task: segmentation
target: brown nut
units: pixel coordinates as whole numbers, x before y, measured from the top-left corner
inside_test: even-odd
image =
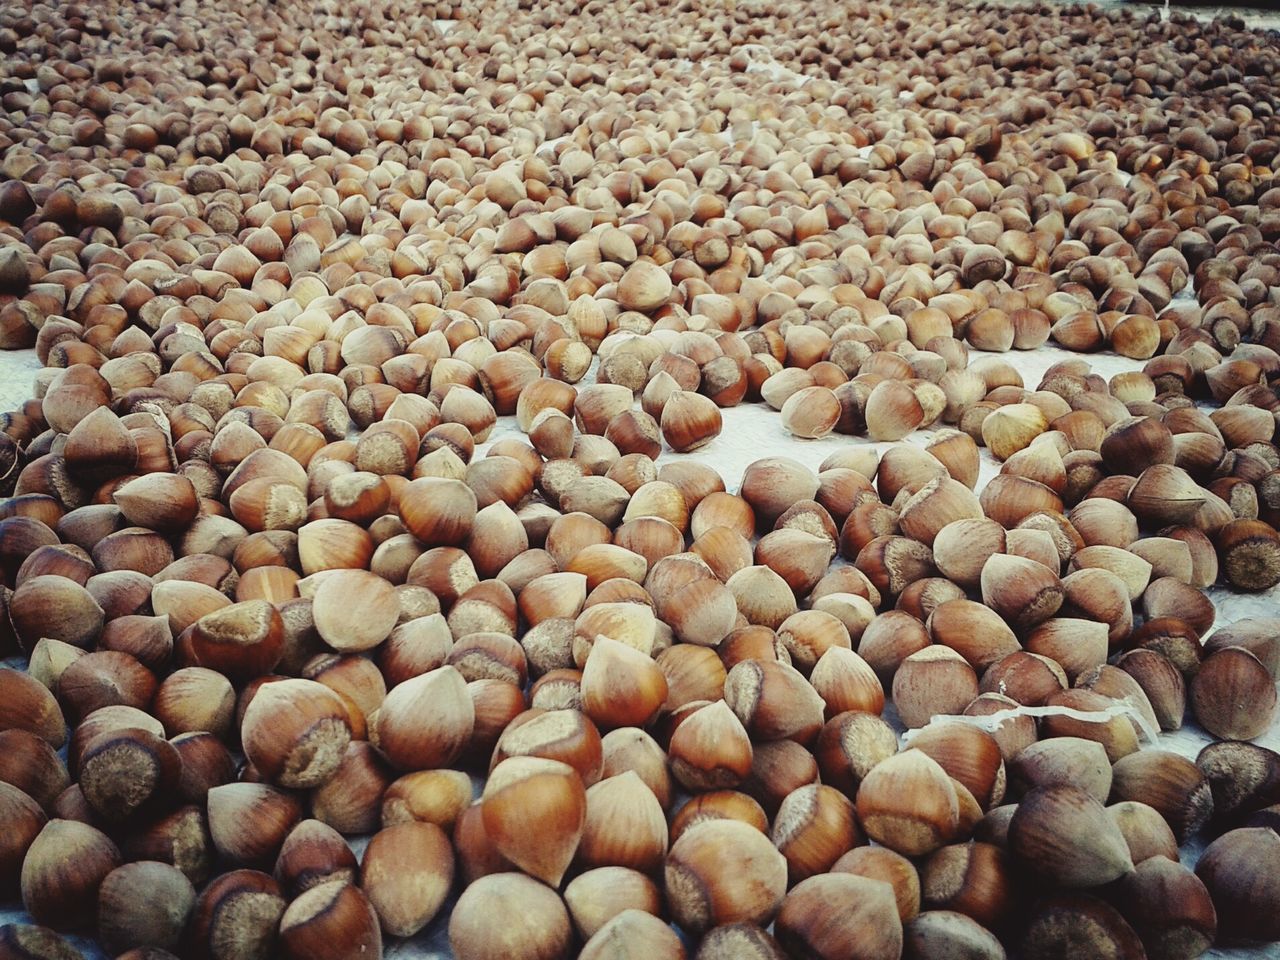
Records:
[[[902,955],[902,927],[892,890],[887,884],[854,874],[832,873],[806,879],[795,886],[787,895],[778,914],[776,929],[779,943],[794,954],[829,960],[891,960]]]
[[[238,957],[247,960],[266,960],[276,954],[277,931],[286,904],[275,881],[268,875],[252,870],[233,870],[213,880],[200,894],[188,928],[187,943],[191,955],[199,960],[231,960]]]
[[[454,853],[447,836],[435,823],[407,822],[381,830],[370,841],[361,863],[360,882],[386,934],[399,937],[412,936],[424,927],[438,913],[449,891],[454,873]]]
[[[529,877],[516,873],[496,873],[479,879],[468,886],[451,912],[449,923],[449,941],[455,956],[486,960],[501,960],[516,954],[534,960],[557,960],[568,955],[573,936],[573,929],[564,903],[555,891]],[[518,901],[523,908],[508,916],[502,936],[495,936],[493,930],[494,917],[503,915],[506,905]]]
[[[280,919],[278,948],[282,957],[291,960],[313,957],[322,951],[337,957],[379,956],[382,952],[382,940],[378,917],[365,894],[357,887],[340,879],[310,888],[304,892],[287,907]]]
[[[1011,852],[1029,867],[1064,886],[1079,887],[1095,886],[1125,876],[1134,870],[1124,837],[1099,802],[1083,790],[1066,783],[1034,789],[1022,799],[1009,825],[1009,844]]]
[[[120,866],[105,877],[99,889],[97,924],[99,941],[114,954],[141,947],[169,950],[177,948],[196,900],[196,892],[190,880],[177,868],[169,864],[152,861],[138,861]]]
[[[734,820],[716,820],[702,823],[685,831],[672,845],[665,867],[665,886],[667,901],[677,922],[688,932],[699,934],[722,924],[743,921],[766,924],[774,917],[783,901],[787,882],[787,862],[766,836],[755,828]]]
[[[1274,907],[1280,894],[1280,872],[1276,868],[1280,855],[1280,837],[1267,828],[1242,828],[1226,832],[1207,847],[1196,866],[1196,874],[1208,890],[1216,910],[1220,930],[1233,941],[1246,940],[1273,942],[1280,939],[1280,929]]]
[[[20,874],[23,906],[37,922],[57,930],[70,930],[92,923],[97,914],[99,889],[105,877],[121,864],[121,852],[107,836],[89,825],[73,821],[55,819],[46,823],[27,851]]]
[[[960,813],[957,795],[951,779],[938,763],[921,751],[907,751],[879,762],[863,779],[857,790],[857,813],[863,828],[871,839],[905,856],[919,856],[930,852],[950,841],[958,833]]]
[[[264,685],[253,699],[245,713],[241,729],[241,738],[246,757],[265,778],[283,787],[302,789],[319,786],[328,780],[337,770],[351,735],[347,709],[337,693],[313,680],[287,679]]]
[[[502,855],[529,873],[557,886],[573,858],[583,833],[587,802],[582,782],[572,767],[558,761],[534,757],[513,757],[495,766],[486,785],[481,807],[485,829]]]
[[[1249,740],[1260,735],[1269,728],[1276,709],[1276,687],[1274,678],[1254,655],[1243,648],[1225,647],[1210,654],[1200,665],[1189,685],[1189,697],[1194,714],[1203,727],[1216,736],[1232,739]]]

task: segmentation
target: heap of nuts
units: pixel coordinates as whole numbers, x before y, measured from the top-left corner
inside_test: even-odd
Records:
[[[0,927],[0,960],[76,960],[71,932],[126,960],[339,960],[378,957],[395,937],[443,936],[458,960],[694,960],[1194,959],[1215,944],[1280,943],[1280,754],[1254,742],[1274,729],[1280,617],[1218,624],[1209,586],[1261,593],[1280,584],[1280,115],[1280,52],[1240,25],[1073,7],[803,2],[458,3],[104,3],[0,9],[0,347],[35,349],[35,397],[0,421],[0,653],[22,664],[0,672],[0,898],[20,900],[31,921]],[[796,440],[852,436],[815,469],[787,456],[764,457],[733,478],[682,454],[715,446],[742,402],[763,402]],[[1104,379],[1082,356],[1055,363],[1032,383],[999,354],[1049,343],[1122,355],[1129,369]],[[1214,740],[1192,761],[1158,742],[1190,719]]]
[[[1197,525],[1212,497],[1172,463],[1106,475],[1112,438],[1160,420],[1126,420],[1105,435],[1093,466],[1112,495],[1071,496],[1062,431],[1047,431],[1013,453],[979,496],[970,487],[979,449],[966,432],[941,433],[929,446],[844,447],[815,472],[785,457],[753,462],[733,495],[709,466],[614,455],[603,475],[509,440],[472,459],[467,439],[426,449],[406,475],[355,469],[352,460],[390,430],[318,446],[304,468],[294,446],[259,443],[221,479],[219,499],[199,497],[187,472],[120,467],[148,432],[99,406],[72,428],[58,461],[76,479],[90,460],[110,499],[71,508],[50,492],[11,497],[1,528],[9,634],[29,669],[0,671],[0,799],[5,803],[4,883],[41,927],[7,927],[7,956],[73,956],[52,931],[91,927],[106,950],[208,958],[366,956],[429,925],[458,888],[447,931],[457,958],[561,955],[687,957],[674,921],[705,958],[1002,956],[1008,943],[1033,960],[1079,942],[1090,955],[1195,957],[1220,939],[1276,940],[1280,755],[1247,741],[1267,731],[1275,714],[1280,620],[1243,621],[1214,632],[1215,609],[1199,588],[1242,559]],[[1220,741],[1192,761],[1142,741],[1181,726],[1187,713]],[[983,423],[988,446],[1016,443],[1033,403],[998,405]],[[1178,846],[1208,829],[1218,835],[1194,871],[1178,864]],[[560,492],[541,483],[554,466],[582,472]],[[910,735],[904,746],[883,713],[889,699]],[[213,438],[258,435],[233,418]],[[359,861],[345,838],[373,834]],[[475,800],[472,774],[488,775]]]

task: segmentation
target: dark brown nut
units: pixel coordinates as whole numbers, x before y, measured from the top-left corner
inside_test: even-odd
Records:
[[[357,872],[357,861],[348,844],[336,830],[318,820],[308,819],[299,822],[286,837],[275,865],[274,876],[284,892],[293,895],[317,885],[337,879],[354,882]]]
[[[1213,797],[1213,813],[1217,822],[1232,823],[1242,815],[1280,802],[1280,756],[1270,749],[1247,742],[1225,741],[1206,746],[1196,758],[1196,765],[1208,781]]]
[[[121,863],[120,851],[107,836],[89,825],[73,821],[54,819],[46,824],[28,850],[22,866],[21,883],[23,905],[35,921],[58,930],[70,930],[92,923],[97,913],[99,888],[105,877]]]
[[[1224,834],[1207,847],[1196,866],[1196,874],[1208,890],[1218,915],[1218,924],[1224,938],[1234,942],[1250,940],[1272,942],[1280,939],[1280,928],[1275,907],[1280,894],[1280,836],[1268,828],[1240,828]]]
[[[1144,750],[1119,759],[1113,766],[1112,797],[1114,801],[1140,801],[1156,809],[1167,819],[1180,842],[1185,842],[1208,821],[1213,812],[1213,798],[1209,782],[1194,763],[1170,751]]]
[[[342,957],[379,956],[382,952],[382,939],[378,917],[365,894],[357,887],[344,881],[337,880],[310,888],[293,901],[285,910],[280,919],[278,946],[281,957],[297,960],[313,957],[322,952]]]
[[[196,900],[196,892],[189,879],[177,868],[169,864],[153,861],[137,861],[120,867],[108,874],[100,886],[97,919],[99,941],[114,954],[141,947],[169,950],[177,948]]]
[[[1101,899],[1083,894],[1068,893],[1051,896],[1037,903],[1032,909],[1029,923],[1019,942],[1021,954],[1029,960],[1063,960],[1076,955],[1075,951],[1082,949],[1092,954],[1113,957],[1117,960],[1140,960],[1146,956],[1142,941],[1120,912]]]
[[[276,955],[277,933],[286,904],[275,881],[264,873],[244,869],[231,871],[213,880],[199,895],[186,936],[189,953],[196,960],[231,960],[238,957],[247,960],[265,960]]]
[[[1216,736],[1232,739],[1247,740],[1255,738],[1268,729],[1275,712],[1277,697],[1275,679],[1252,653],[1238,647],[1224,647],[1205,658],[1188,687],[1192,709],[1197,719],[1204,728]]]
[[[1064,886],[1075,887],[1091,887],[1123,877],[1134,870],[1125,840],[1100,803],[1087,793],[1074,786],[1060,784],[1036,789],[1023,798],[1009,825],[1009,843],[1011,851],[1028,867]]]
[[[1188,868],[1177,862],[1156,856],[1139,863],[1132,874],[1120,882],[1117,906],[1143,941],[1148,956],[1154,960],[1182,960],[1199,956],[1213,944],[1218,930],[1217,911],[1203,882]]]
[[[168,807],[178,786],[182,768],[182,759],[173,745],[147,730],[127,728],[102,732],[88,741],[79,757],[77,768],[80,788],[92,809],[106,822],[119,823]]]

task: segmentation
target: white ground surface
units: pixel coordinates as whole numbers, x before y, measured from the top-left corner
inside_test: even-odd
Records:
[[[1276,11],[1274,2],[1269,10],[1261,2],[1257,6],[1241,7],[1208,5],[1190,6],[1173,5],[1172,9],[1192,14],[1201,19],[1234,16],[1240,17],[1249,27],[1257,29],[1273,29],[1280,28],[1280,15]],[[1125,6],[1140,9],[1145,7],[1162,12],[1162,16],[1166,18],[1169,9],[1168,5],[1130,3],[1125,0],[1103,0],[1098,5],[1105,8]]]

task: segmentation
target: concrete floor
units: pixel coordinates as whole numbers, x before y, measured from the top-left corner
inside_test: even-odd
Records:
[[[1270,7],[1262,5],[1173,4],[1142,2],[1132,2],[1132,0],[1097,0],[1097,5],[1103,8],[1128,7],[1137,9],[1148,8],[1163,12],[1172,11],[1185,12],[1202,19],[1233,16],[1240,17],[1250,28],[1259,29],[1280,30],[1280,10],[1274,2]],[[1077,2],[1077,0],[1055,0],[1055,2]]]
[[[0,351],[0,411],[9,411],[15,409],[33,395],[33,381],[35,373],[42,368],[34,350]]]

